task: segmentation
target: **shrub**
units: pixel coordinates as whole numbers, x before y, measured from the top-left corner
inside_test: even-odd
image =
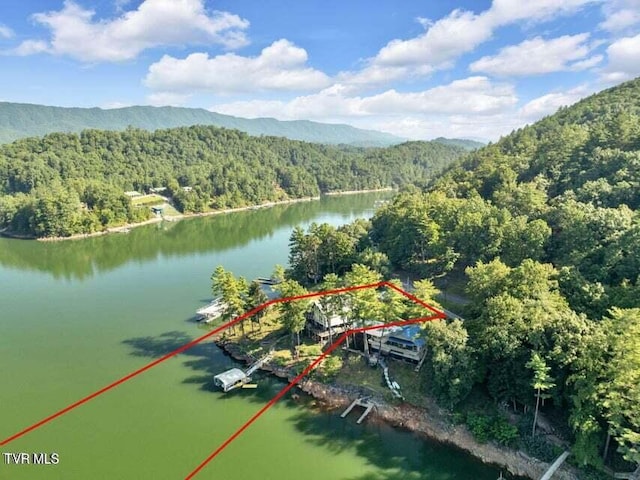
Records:
[[[466,419],[466,425],[477,440],[481,443],[485,443],[490,440],[492,440],[500,444],[508,446],[512,446],[519,437],[518,428],[508,422],[506,418],[502,416],[493,416],[469,412]]]
[[[518,428],[510,423],[509,423],[507,419],[501,416],[497,416],[493,421],[491,425],[490,432],[491,438],[502,445],[508,446],[512,446],[519,436]]]
[[[489,440],[490,436],[491,418],[488,416],[471,412],[467,414],[466,424],[467,426],[476,439],[481,443],[485,443]]]

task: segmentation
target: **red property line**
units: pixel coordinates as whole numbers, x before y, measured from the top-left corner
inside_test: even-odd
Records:
[[[219,332],[228,328],[240,322],[254,314],[271,305],[288,301],[292,301],[326,295],[336,294],[351,291],[369,288],[377,288],[386,282],[378,282],[378,283],[338,289],[328,291],[311,293],[298,296],[274,299],[263,304],[228,322],[200,337],[157,359],[102,388],[28,427],[5,439],[0,442],[0,446],[3,446],[46,424],[108,391],[145,372],[155,366],[187,350]]]
[[[381,325],[363,327],[347,330],[317,358],[299,374],[284,387],[267,403],[193,470],[184,480],[189,480],[196,476],[199,472],[262,415],[317,366],[350,335],[356,333],[395,326],[402,326],[446,318],[446,314],[435,308],[427,304],[413,295],[398,287],[388,282],[380,282],[377,284],[365,286],[359,288],[367,288],[384,286],[392,288],[411,300],[431,311],[435,313],[431,316],[392,322]],[[323,294],[333,294],[337,292],[329,291]]]
[[[210,337],[242,321],[269,306],[274,304],[311,298],[328,295],[332,295],[370,288],[389,287],[435,314],[431,316],[393,322],[381,325],[357,328],[346,331],[306,368],[281,390],[266,404],[188,475],[185,480],[191,479],[219,454],[245,430],[317,366],[351,334],[394,326],[401,326],[446,318],[446,314],[422,301],[413,295],[386,281],[371,284],[311,293],[303,295],[274,299],[263,304],[195,339],[190,342],[123,377],[30,426],[3,440],[0,445],[3,446],[46,424],[106,392],[141,374],[153,367],[183,352]]]

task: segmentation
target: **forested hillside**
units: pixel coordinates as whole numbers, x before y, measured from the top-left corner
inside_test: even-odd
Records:
[[[0,227],[14,232],[44,236],[65,236],[96,231],[106,227],[146,219],[149,213],[147,208],[134,208],[123,192],[133,190],[145,193],[154,187],[166,187],[177,208],[184,212],[196,212],[311,196],[330,191],[366,189],[413,184],[425,185],[428,179],[460,156],[464,150],[432,142],[412,142],[392,147],[369,149],[320,145],[272,137],[253,137],[238,131],[212,127],[196,126],[150,132],[134,129],[117,132],[87,130],[78,135],[57,133],[40,138],[23,139],[0,147]]]
[[[560,420],[559,431],[565,425],[578,464],[633,469],[640,459],[640,211],[640,80],[635,80],[593,96],[470,154],[422,191],[415,190],[398,195],[392,203],[379,210],[369,225],[357,224],[362,238],[350,248],[329,247],[338,235],[314,226],[307,235],[297,232],[292,239],[292,274],[301,281],[347,271],[353,263],[363,264],[382,273],[400,269],[445,285],[463,280],[469,305],[455,307],[467,320],[453,324],[445,342],[433,341],[426,368],[426,391],[437,396],[449,408],[462,403],[474,387],[488,394],[494,402],[510,405],[513,412],[542,410]],[[544,451],[544,442],[531,436],[531,422],[521,445],[534,453]],[[503,442],[502,432],[493,433],[475,417],[466,417],[470,428]],[[612,452],[617,451],[630,463],[622,466]]]
[[[478,141],[466,139],[451,139],[442,137],[434,138],[434,141],[448,145],[458,146],[465,149],[469,151],[476,150],[486,145],[486,142],[482,143]]]
[[[18,103],[0,102],[0,143],[13,141],[22,138],[43,135],[56,132],[73,132],[78,133],[86,129],[115,130],[123,130],[130,126],[147,130],[153,130],[198,125],[208,125],[239,130],[252,135],[278,136],[296,140],[332,144],[345,144],[357,146],[377,146],[381,147],[401,143],[404,139],[382,132],[365,130],[342,124],[327,124],[303,120],[297,121],[281,121],[271,118],[247,119],[194,108],[137,106],[114,109],[86,108],[69,108]]]

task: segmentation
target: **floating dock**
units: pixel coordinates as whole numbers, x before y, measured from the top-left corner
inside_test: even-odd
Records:
[[[357,420],[357,424],[361,423],[376,405],[365,397],[360,397],[352,402],[342,414],[341,413],[341,418],[344,418],[357,406],[363,407],[365,410]]]
[[[271,352],[253,364],[245,371],[237,368],[233,368],[214,376],[214,384],[222,389],[225,393],[240,387],[243,388],[257,388],[257,384],[250,384],[251,378],[250,376],[257,370],[267,361],[272,357]]]

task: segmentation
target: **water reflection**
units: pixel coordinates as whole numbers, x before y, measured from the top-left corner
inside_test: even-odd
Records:
[[[391,193],[384,192],[338,197],[324,197],[318,201],[304,202],[207,217],[187,219],[177,222],[165,222],[137,228],[126,234],[115,234],[79,240],[58,242],[41,242],[6,239],[0,239],[0,266],[40,271],[52,274],[55,278],[82,279],[93,276],[97,272],[109,271],[131,261],[143,263],[155,260],[161,256],[169,257],[190,255],[232,249],[245,246],[251,242],[273,235],[276,231],[310,221],[322,215],[370,216],[375,200],[391,197]]]

